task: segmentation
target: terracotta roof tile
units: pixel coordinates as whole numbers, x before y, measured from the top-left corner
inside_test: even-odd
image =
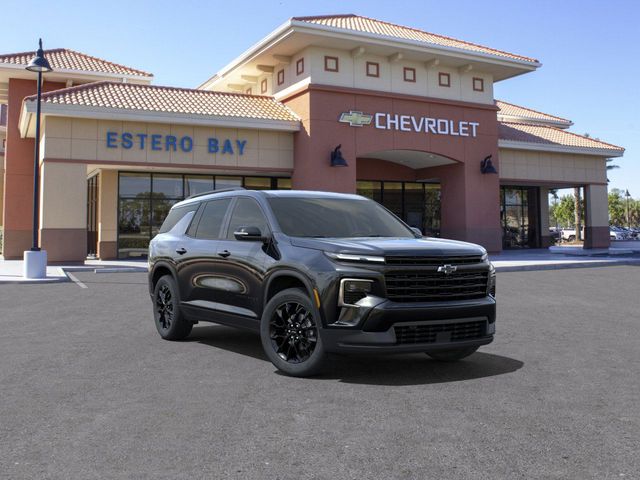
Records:
[[[343,15],[312,16],[304,17],[294,17],[292,20],[341,29],[367,33],[407,40],[411,40],[434,45],[455,48],[517,60],[534,63],[539,63],[536,59],[507,52],[433,33],[352,14]]]
[[[612,150],[624,152],[624,148],[598,140],[573,133],[562,129],[549,126],[507,122],[499,122],[499,140],[570,147]]]
[[[147,77],[152,77],[153,75],[147,72],[135,69],[111,62],[69,49],[52,49],[48,50],[44,50],[45,55],[54,70],[74,70],[78,71],[104,73],[118,75],[129,75]],[[36,52],[26,52],[0,55],[0,64],[4,63],[20,65],[27,65]]]
[[[285,121],[299,121],[298,117],[288,108],[271,97],[190,89],[111,82],[96,82],[49,92],[42,95],[42,102],[51,104],[81,105],[95,107],[184,114],[220,116]],[[24,100],[35,100],[35,96],[30,96]]]
[[[550,122],[559,123],[563,123],[567,125],[567,127],[572,125],[572,121],[564,118],[537,111],[529,108],[505,102],[500,100],[496,100],[496,104],[499,108],[498,116],[513,117],[517,117],[534,121]]]

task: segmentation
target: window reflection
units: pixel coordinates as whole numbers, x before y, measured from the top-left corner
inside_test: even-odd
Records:
[[[246,189],[261,189],[280,188],[291,189],[291,180],[287,178],[278,178],[272,183],[271,177],[253,177],[229,176],[129,173],[121,172],[119,177],[118,220],[118,258],[146,257],[148,250],[148,245],[151,238],[156,235],[171,207],[180,200],[192,195],[222,188],[241,187],[244,183]]]

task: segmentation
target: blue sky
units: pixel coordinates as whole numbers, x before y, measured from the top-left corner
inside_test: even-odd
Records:
[[[636,198],[640,198],[640,64],[637,50],[640,43],[640,2],[632,0],[582,1],[482,1],[458,0],[454,2],[425,0],[415,1],[361,1],[247,0],[240,2],[139,0],[99,2],[65,0],[47,1],[3,0],[0,6],[5,18],[0,27],[0,53],[33,50],[40,35],[47,48],[66,47],[155,73],[154,84],[195,87],[246,49],[292,16],[338,13],[355,13],[438,33],[537,58],[544,64],[539,71],[495,84],[496,97],[571,119],[576,123],[572,131],[591,135],[626,148],[625,157],[614,162],[622,167],[609,173],[610,186],[628,190]]]

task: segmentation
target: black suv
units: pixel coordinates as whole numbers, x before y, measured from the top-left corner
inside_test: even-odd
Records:
[[[234,189],[193,196],[173,206],[149,250],[149,284],[157,330],[167,340],[182,340],[200,320],[259,331],[265,353],[277,368],[293,376],[307,376],[320,371],[328,353],[335,352],[425,352],[436,360],[451,361],[469,356],[482,345],[491,343],[495,330],[495,273],[482,246],[456,241],[423,237],[379,204],[362,196],[308,191],[253,191]]]

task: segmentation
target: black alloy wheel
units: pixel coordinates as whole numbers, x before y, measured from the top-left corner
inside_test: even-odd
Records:
[[[169,330],[173,321],[174,311],[172,294],[168,285],[162,284],[158,290],[156,297],[156,311],[158,318],[158,323],[163,330]]]
[[[313,353],[317,343],[318,333],[312,314],[302,304],[295,302],[285,302],[278,306],[271,317],[269,330],[272,347],[279,357],[288,363],[299,364],[309,359]]]
[[[307,377],[320,373],[326,364],[327,356],[322,343],[320,315],[307,292],[299,288],[290,288],[277,293],[267,302],[261,318],[260,333],[263,348],[270,361],[282,372],[294,377]]]
[[[192,329],[193,323],[184,317],[179,307],[180,304],[177,286],[172,276],[166,275],[158,280],[154,288],[153,305],[154,318],[156,327],[158,332],[163,339],[170,340],[181,340],[188,336]]]

